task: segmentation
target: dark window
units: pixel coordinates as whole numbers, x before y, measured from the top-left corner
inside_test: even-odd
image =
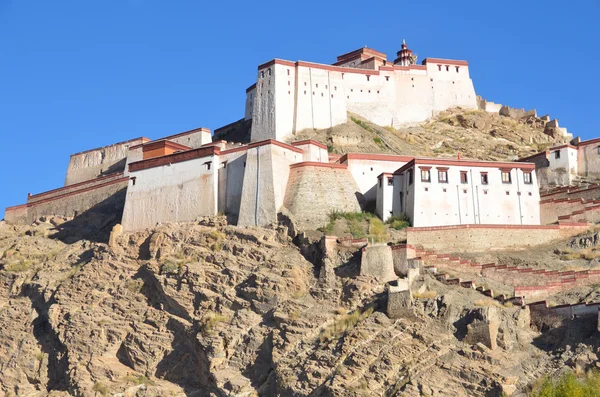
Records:
[[[413,183],[413,174],[412,170],[409,170],[408,173],[408,181],[409,185],[412,185]]]
[[[449,65],[446,65],[446,71],[449,71]]]
[[[211,162],[205,162],[204,165],[205,165],[207,170],[210,170],[211,168]]]
[[[393,186],[393,177],[388,177],[387,180],[387,185],[389,186]]]
[[[511,176],[510,171],[502,171],[501,173],[502,183],[506,183],[507,184],[511,183]]]
[[[456,66],[456,71],[458,74],[459,70],[459,66]]]
[[[599,145],[597,149],[598,153],[599,155],[600,153],[600,147]]]
[[[531,172],[525,172],[523,173],[524,183],[527,184],[532,184],[532,176]]]
[[[264,78],[264,71],[261,71],[261,78]]]
[[[560,157],[560,152],[559,150],[554,152],[555,154],[555,159],[559,159]]]
[[[403,212],[404,212],[403,203],[404,205],[403,200],[403,192],[401,192],[399,193],[400,205],[400,211]]]
[[[468,180],[467,171],[460,171],[460,179],[462,184],[464,184],[468,183]]]
[[[421,181],[424,182],[430,182],[430,170],[421,169]]]
[[[439,170],[438,173],[438,182],[441,183],[448,183],[448,175],[447,170]]]
[[[487,185],[488,183],[488,176],[486,172],[482,172],[481,175],[481,184],[483,185]]]

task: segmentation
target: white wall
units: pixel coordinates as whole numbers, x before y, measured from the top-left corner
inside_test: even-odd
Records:
[[[383,161],[364,159],[349,159],[344,163],[348,164],[348,169],[354,178],[365,201],[372,201],[377,199],[377,177],[382,173],[392,173],[406,164],[407,161]]]
[[[218,196],[218,183],[217,172],[219,161],[219,156],[210,156],[131,172],[130,176],[122,222],[125,231],[133,231],[155,226],[159,222],[180,222],[191,221],[200,216],[213,216],[217,214]],[[206,162],[211,162],[210,170],[207,169]],[[135,177],[135,185],[131,179]]]
[[[580,175],[585,176],[597,177],[600,176],[600,155],[599,153],[600,141],[597,142],[578,146],[578,171]]]
[[[294,132],[306,129],[322,129],[345,123],[348,111],[358,114],[379,125],[397,127],[404,124],[424,121],[439,112],[455,106],[477,110],[477,101],[472,81],[469,76],[468,66],[462,66],[450,65],[447,72],[444,64],[439,71],[437,64],[408,68],[394,68],[387,66],[380,70],[351,69],[304,62],[277,61],[264,65],[258,72],[256,92],[249,91],[246,102],[246,118],[250,114],[248,106],[252,106],[252,142],[270,138],[282,141]]]
[[[376,213],[384,222],[388,220],[393,214],[393,198],[394,190],[393,188],[394,178],[393,174],[383,174],[381,178],[378,179],[377,186],[377,192]]]
[[[535,173],[532,172],[532,184],[524,184],[523,173],[520,169],[513,168],[510,172],[511,176],[511,183],[502,183],[500,169],[492,167],[471,167],[451,166],[448,170],[448,183],[439,183],[437,166],[431,166],[431,182],[422,182],[419,167],[424,165],[418,164],[414,170],[414,181],[412,185],[408,185],[404,176],[404,185],[401,190],[395,189],[394,200],[398,200],[399,191],[414,193],[414,208],[406,213],[415,227],[466,224],[523,224],[536,225],[540,224],[539,207],[539,195]],[[468,171],[468,183],[464,184],[460,183],[460,171]],[[481,184],[481,172],[487,172],[488,178],[488,185]],[[394,215],[401,215],[397,204],[394,208]]]

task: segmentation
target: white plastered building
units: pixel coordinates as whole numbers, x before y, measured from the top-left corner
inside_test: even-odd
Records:
[[[421,65],[417,65],[411,51],[403,44],[402,50],[398,52],[398,58],[394,62],[387,61],[385,54],[366,47],[340,56],[335,64],[330,65],[299,61],[295,62],[275,59],[258,66],[257,82],[246,90],[245,121],[252,120],[251,141],[260,141],[266,139],[286,140],[293,133],[307,129],[321,129],[328,128],[347,122],[347,111],[357,114],[379,125],[397,127],[426,120],[440,112],[452,107],[460,107],[468,109],[478,109],[477,100],[467,61],[432,58],[425,58]]]
[[[382,176],[378,196],[383,198],[382,211],[386,211],[385,204],[392,201],[392,216],[407,215],[413,227],[420,227],[471,224],[540,225],[539,192],[535,172],[535,165],[531,163],[497,162],[466,160],[428,159],[416,158],[394,172],[392,183],[383,183],[389,176]],[[383,218],[388,214],[382,213]]]

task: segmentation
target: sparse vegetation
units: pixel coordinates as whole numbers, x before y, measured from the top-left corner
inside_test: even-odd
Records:
[[[568,372],[559,377],[553,377],[547,376],[541,379],[533,385],[531,393],[528,394],[529,397],[596,397],[600,396],[600,373],[596,371],[592,371],[579,377],[572,372]]]
[[[201,324],[202,329],[207,332],[214,329],[217,324],[220,323],[230,321],[227,317],[219,313],[208,311],[202,319]]]
[[[600,249],[594,248],[588,248],[581,250],[573,250],[567,249],[560,251],[559,255],[561,260],[565,260],[566,261],[570,260],[583,259],[590,261],[595,259],[600,258]]]
[[[376,144],[380,145],[384,144],[383,143],[380,137],[377,136],[373,138],[373,140]]]
[[[101,382],[96,382],[93,387],[93,391],[100,394],[100,395],[105,396],[110,392],[110,390],[107,385]]]
[[[342,315],[334,321],[334,323],[322,330],[320,337],[321,342],[325,342],[334,338],[338,338],[353,329],[359,322],[364,320],[370,316],[374,311],[373,307],[368,307],[367,309],[363,310],[358,309],[350,313]]]
[[[409,219],[405,216],[407,215],[401,214],[403,215],[390,217],[386,222],[388,224],[393,228],[396,230],[401,230],[405,228],[410,226],[410,224]]]
[[[160,269],[160,273],[163,274],[178,274],[182,271],[183,263],[172,259],[165,259],[163,263],[161,264]]]
[[[135,294],[136,293],[140,293],[143,286],[143,282],[140,280],[127,280],[125,283],[125,288],[129,291]]]
[[[143,384],[149,386],[155,385],[155,382],[145,376],[141,375],[129,375],[124,378],[124,381],[128,383],[132,383],[135,385],[139,385]]]
[[[32,266],[32,261],[22,259],[17,262],[7,265],[5,268],[8,272],[17,273],[23,272],[29,270]]]

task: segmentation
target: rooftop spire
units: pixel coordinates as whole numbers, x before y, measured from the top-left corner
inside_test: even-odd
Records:
[[[401,50],[397,52],[397,58],[394,62],[395,65],[404,66],[408,66],[412,64],[415,64],[417,59],[417,55],[412,52],[407,46],[405,38],[402,42]]]

